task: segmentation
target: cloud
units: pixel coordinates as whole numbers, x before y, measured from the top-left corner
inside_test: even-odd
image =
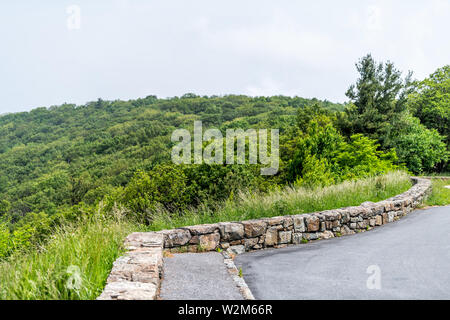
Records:
[[[258,96],[265,96],[284,95],[293,96],[297,94],[294,90],[286,88],[284,84],[280,83],[269,77],[265,77],[257,84],[250,85],[245,88],[245,94],[255,97]]]
[[[224,3],[201,0],[192,1],[176,0],[165,2],[158,1],[102,0],[95,1],[77,0],[82,12],[82,28],[76,32],[68,32],[66,25],[66,3],[32,3],[6,2],[1,4],[0,18],[7,28],[0,29],[1,46],[7,49],[0,51],[0,69],[3,75],[0,79],[0,113],[30,109],[36,106],[47,106],[65,102],[84,103],[101,97],[105,99],[128,98],[156,94],[161,97],[179,95],[188,92],[207,94],[246,93],[252,95],[267,95],[280,94],[322,98],[334,101],[346,101],[345,91],[357,76],[353,63],[369,52],[378,60],[392,60],[401,71],[413,70],[417,78],[423,78],[442,65],[449,63],[450,45],[447,34],[450,27],[450,2],[445,0],[373,0],[367,1],[347,0],[344,5],[335,1],[281,1],[252,0],[244,1],[230,0]]]
[[[383,29],[382,26],[382,12],[381,8],[375,5],[371,5],[367,7],[366,26],[366,28],[371,31],[380,31]]]
[[[276,16],[270,21],[261,21],[252,25],[241,25],[224,28],[216,28],[205,19],[197,21],[197,26],[202,36],[204,41],[227,52],[237,55],[275,61],[288,61],[296,64],[301,63],[306,64],[310,67],[322,67],[330,64],[334,62],[330,53],[342,47],[334,38],[327,34],[313,30],[307,26],[299,25],[291,21],[290,17]]]

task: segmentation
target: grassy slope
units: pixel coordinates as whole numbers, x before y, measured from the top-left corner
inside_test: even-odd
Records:
[[[95,299],[103,288],[113,262],[123,252],[122,243],[125,236],[133,231],[142,230],[142,226],[132,225],[119,219],[92,218],[76,226],[59,229],[47,244],[39,250],[14,255],[0,263],[0,299]],[[184,217],[176,219],[157,218],[150,229],[170,228],[184,225],[233,220],[238,220],[315,211],[360,204],[365,201],[378,201],[406,191],[412,185],[405,173],[396,172],[377,178],[369,178],[354,182],[346,182],[333,186],[311,190],[302,189],[291,189],[274,192],[268,196],[254,195],[243,195],[235,202],[228,202],[216,212],[187,212]],[[77,280],[77,276],[71,271],[70,266],[76,266],[80,269],[81,283]],[[67,283],[76,285],[77,281],[82,285],[77,289],[68,289]]]
[[[61,299],[67,300],[94,299],[100,294],[114,261],[122,252],[122,245],[124,237],[134,229],[130,224],[120,222],[116,220],[95,219],[81,223],[75,227],[66,227],[58,230],[41,250],[34,250],[27,253],[17,254],[0,263],[0,299],[42,299],[46,300]],[[74,289],[68,289],[67,283],[71,284]],[[78,278],[77,268],[80,276]]]
[[[450,205],[450,189],[444,187],[450,185],[450,179],[443,179],[435,178],[433,179],[432,180],[432,193],[425,202],[426,205],[431,206],[438,205],[436,206],[441,206]]]

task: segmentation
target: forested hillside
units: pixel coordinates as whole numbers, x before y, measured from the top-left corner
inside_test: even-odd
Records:
[[[235,95],[202,97],[191,94],[162,100],[154,96],[128,101],[97,101],[78,106],[70,104],[0,116],[0,256],[6,256],[15,250],[28,247],[49,235],[54,226],[97,211],[99,200],[108,208],[123,206],[130,216],[147,224],[151,223],[155,212],[180,215],[186,210],[199,207],[213,208],[221,201],[231,201],[239,191],[267,192],[291,185],[309,187],[326,186],[348,180],[374,176],[402,167],[413,173],[447,171],[449,116],[449,66],[440,69],[434,74],[421,82],[411,82],[408,77],[403,78],[391,63],[377,64],[370,55],[360,60],[357,65],[360,77],[347,93],[350,100],[346,105],[313,99],[279,96],[255,98]],[[194,120],[201,120],[204,126],[218,128],[223,132],[228,128],[274,128],[280,130],[280,169],[275,176],[264,177],[259,174],[258,165],[175,165],[170,161],[172,132],[178,128],[192,129]]]
[[[241,128],[259,127],[264,128],[280,128],[281,132],[291,130],[295,125],[297,110],[317,101],[298,98],[281,97],[253,98],[243,96],[203,97],[187,94],[180,98],[161,99],[151,96],[141,99],[126,101],[98,101],[79,106],[69,104],[47,108],[39,108],[28,112],[6,115],[0,118],[0,192],[2,200],[7,200],[11,205],[9,212],[18,218],[29,212],[43,211],[53,215],[59,207],[75,205],[82,201],[91,204],[109,192],[114,187],[125,186],[137,170],[149,171],[157,164],[170,161],[170,136],[175,128],[192,128],[194,120],[202,120],[205,126],[223,129],[232,127]],[[341,111],[343,106],[326,102],[319,102],[327,108]]]

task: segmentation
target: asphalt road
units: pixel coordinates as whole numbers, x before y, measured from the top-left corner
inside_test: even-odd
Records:
[[[240,255],[235,258],[235,264],[243,270],[244,278],[256,299],[450,299],[450,206],[416,211],[397,221],[360,234],[325,240],[280,249],[262,250]]]
[[[161,284],[160,297],[164,300],[242,300],[243,298],[225,266],[222,254],[215,252],[210,252],[206,253],[190,253],[174,254],[173,256],[164,258],[163,279]]]

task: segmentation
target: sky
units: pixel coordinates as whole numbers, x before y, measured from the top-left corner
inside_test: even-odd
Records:
[[[105,100],[130,99],[152,95],[163,97],[181,96],[186,93],[205,95],[243,94],[255,96],[285,95],[324,99],[336,102],[346,102],[345,90],[357,79],[355,63],[363,56],[370,52],[377,61],[391,60],[404,73],[412,69],[415,78],[423,79],[440,67],[450,63],[450,0],[402,0],[388,1],[344,0],[338,1],[248,0],[244,1],[182,0],[153,1],[149,0],[17,0],[0,3],[0,114],[69,103],[81,104],[101,98]]]

